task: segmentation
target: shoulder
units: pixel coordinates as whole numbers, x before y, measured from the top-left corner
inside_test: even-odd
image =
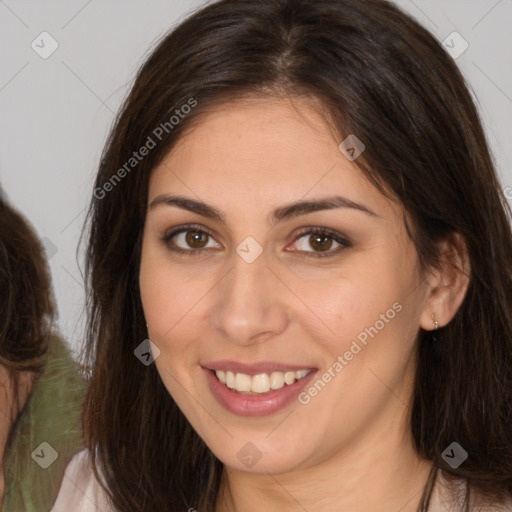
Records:
[[[92,467],[88,451],[84,449],[76,454],[71,460],[66,469],[60,490],[56,501],[50,512],[68,512],[72,510],[75,512],[114,512],[114,511],[105,493],[96,479]]]

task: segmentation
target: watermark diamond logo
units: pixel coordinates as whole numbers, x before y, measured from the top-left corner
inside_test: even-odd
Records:
[[[50,57],[57,49],[59,46],[58,42],[47,32],[43,31],[32,41],[31,46],[32,48],[41,58],[46,59]]]
[[[461,34],[455,31],[454,31],[445,38],[442,42],[442,44],[446,50],[451,56],[454,60],[458,58],[467,50],[469,45],[467,41],[463,38]]]
[[[49,260],[58,252],[57,246],[48,238],[44,237],[40,239],[40,243],[41,243],[45,251],[46,255],[46,259]]]
[[[365,150],[365,146],[363,142],[354,134],[350,134],[339,146],[339,150],[348,160],[353,161],[359,157]]]
[[[151,365],[160,355],[160,349],[153,343],[149,339],[145,339],[142,343],[138,345],[134,351],[134,355],[146,366]]]
[[[262,452],[252,443],[248,442],[237,452],[237,457],[247,468],[251,468],[260,460],[262,456]]]
[[[468,453],[456,442],[452,442],[444,451],[442,454],[442,458],[454,469],[458,468],[468,457]]]
[[[46,442],[42,442],[31,454],[32,459],[38,463],[41,468],[46,469],[52,465],[58,457],[58,453],[50,444]]]
[[[263,249],[259,243],[251,236],[248,236],[240,243],[236,250],[236,251],[242,259],[248,263],[252,263],[260,256],[263,251]]]

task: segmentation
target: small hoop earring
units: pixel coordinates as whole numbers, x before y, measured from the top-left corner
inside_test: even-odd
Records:
[[[434,314],[436,313],[432,313],[432,319],[434,323],[434,326],[435,330],[438,330],[439,326],[436,315]]]
[[[437,342],[437,338],[436,333],[437,332],[439,328],[439,324],[435,313],[432,313],[432,319],[434,323],[434,332],[432,338],[433,342]]]

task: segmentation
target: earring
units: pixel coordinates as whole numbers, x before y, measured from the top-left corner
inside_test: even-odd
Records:
[[[432,319],[434,323],[434,333],[432,339],[435,343],[437,340],[436,332],[437,332],[439,328],[439,324],[436,317],[435,313],[432,313]]]

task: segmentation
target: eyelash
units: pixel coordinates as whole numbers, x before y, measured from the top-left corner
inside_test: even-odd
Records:
[[[308,228],[303,228],[295,237],[294,242],[301,238],[307,234],[311,235],[316,234],[325,236],[340,244],[335,250],[322,252],[320,251],[296,251],[307,257],[312,257],[319,258],[330,257],[336,255],[345,249],[351,247],[352,243],[346,238],[335,231],[327,228],[313,227]],[[164,244],[171,251],[178,254],[182,254],[190,256],[198,256],[208,249],[194,249],[186,250],[175,245],[171,245],[171,241],[176,235],[190,231],[195,231],[201,234],[205,234],[214,239],[212,234],[206,229],[197,225],[184,225],[177,229],[165,234],[161,239]]]

